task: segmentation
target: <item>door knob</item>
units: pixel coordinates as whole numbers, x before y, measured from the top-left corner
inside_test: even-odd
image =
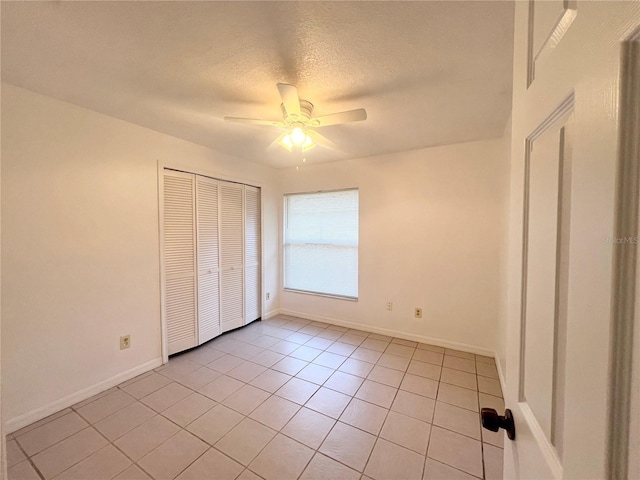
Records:
[[[489,408],[481,408],[481,414],[482,426],[486,429],[497,433],[501,427],[506,430],[508,438],[511,440],[515,440],[515,426],[512,413],[510,409],[505,409],[505,416],[500,416],[495,409]]]

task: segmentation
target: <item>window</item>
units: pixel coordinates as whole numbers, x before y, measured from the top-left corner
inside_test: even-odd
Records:
[[[358,244],[359,198],[357,189],[337,191],[285,195],[284,268],[284,288],[289,290],[348,298],[355,300],[358,296]]]

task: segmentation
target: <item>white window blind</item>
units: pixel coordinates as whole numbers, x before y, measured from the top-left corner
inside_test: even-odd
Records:
[[[359,197],[357,189],[338,191],[285,195],[284,271],[284,289],[357,299],[358,295],[358,251]]]

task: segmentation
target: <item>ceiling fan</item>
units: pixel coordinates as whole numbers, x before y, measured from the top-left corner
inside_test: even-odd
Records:
[[[288,130],[279,136],[272,145],[277,143],[289,151],[304,152],[312,148],[317,144],[327,148],[336,149],[336,145],[328,139],[314,130],[316,128],[364,120],[367,118],[366,110],[362,108],[315,117],[312,116],[314,106],[311,102],[299,98],[297,88],[291,84],[278,83],[277,87],[282,101],[281,108],[283,117],[282,121],[232,117],[224,117],[224,121],[250,124],[272,126]]]

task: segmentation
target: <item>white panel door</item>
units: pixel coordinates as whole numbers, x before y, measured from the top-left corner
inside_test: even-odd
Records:
[[[220,298],[219,237],[219,190],[217,181],[206,177],[196,176],[197,249],[198,269],[198,344],[202,344],[220,334]]]
[[[629,198],[620,198],[617,186],[620,165],[625,164],[619,146],[621,121],[620,94],[623,46],[640,24],[640,2],[573,2],[568,0],[515,2],[514,68],[509,269],[509,310],[505,404],[513,412],[516,428],[515,441],[504,440],[504,478],[623,478],[616,466],[625,462],[620,455],[621,421],[613,421],[617,386],[610,375],[620,353],[616,348],[616,327],[622,318],[615,308],[621,296],[629,293],[618,263],[618,226],[628,213]]]
[[[557,459],[558,467],[562,458],[563,447],[564,403],[566,339],[566,310],[567,304],[571,201],[571,171],[572,165],[571,150],[573,127],[573,97],[571,97],[552,118],[539,129],[527,141],[528,154],[525,166],[525,190],[524,279],[521,352],[520,410],[533,422],[547,449]]]
[[[167,336],[168,353],[172,354],[197,345],[196,317],[197,319],[195,223],[194,185],[195,179],[194,175],[165,170],[163,186],[163,232],[164,288],[165,293],[164,302]]]
[[[245,296],[245,324],[249,323],[257,319],[261,316],[261,196],[261,192],[259,188],[250,186],[245,186],[245,284],[244,288]]]
[[[221,293],[220,304],[221,330],[224,332],[244,325],[244,240],[244,198],[243,185],[224,181],[219,181],[220,195],[220,239]]]

